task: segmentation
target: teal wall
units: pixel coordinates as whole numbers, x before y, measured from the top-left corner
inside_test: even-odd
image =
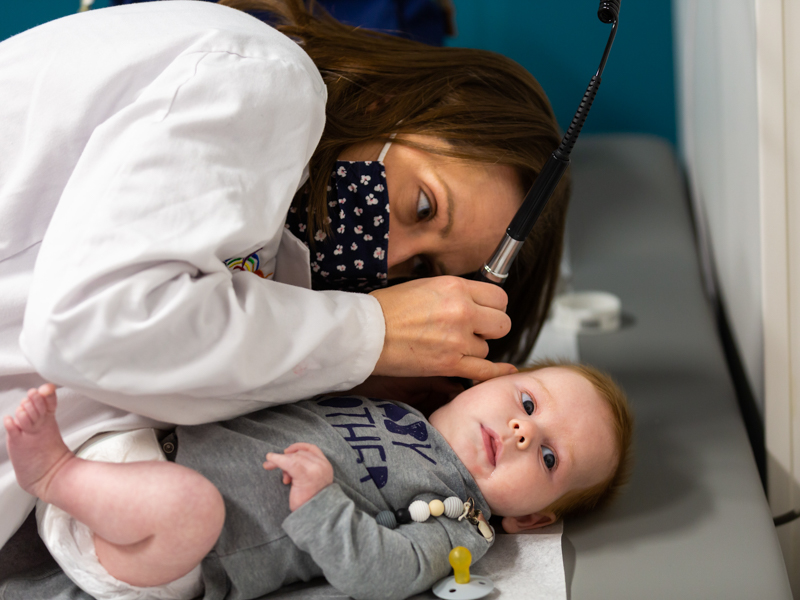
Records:
[[[487,49],[506,55],[526,67],[540,82],[548,95],[563,130],[568,126],[592,75],[596,72],[611,28],[596,17],[599,0],[455,0],[457,35],[448,45]],[[601,86],[583,131],[588,133],[621,132],[640,132],[654,134],[665,138],[674,144],[676,139],[676,125],[671,6],[670,0],[622,0],[618,31],[603,77]]]
[[[562,128],[566,129],[590,79],[597,69],[610,29],[597,18],[598,0],[456,0],[457,35],[448,44],[493,50],[516,60],[536,76],[548,94]],[[676,138],[671,9],[670,0],[623,0],[621,9],[619,30],[603,77],[603,81],[584,129],[588,133],[617,132],[641,132],[659,135],[674,143]],[[31,27],[76,11],[80,0],[32,0],[8,2],[0,22],[0,40]],[[107,6],[109,0],[96,0],[95,7]]]
[[[27,1],[7,1],[2,9],[2,17],[0,17],[0,40],[4,39],[45,22],[77,12],[80,6],[80,0],[29,0]],[[95,7],[108,6],[109,0],[95,0]]]

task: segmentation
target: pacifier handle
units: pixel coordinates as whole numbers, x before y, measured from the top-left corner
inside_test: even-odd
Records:
[[[456,584],[466,584],[470,582],[470,574],[469,570],[472,560],[471,552],[466,547],[458,546],[451,550],[449,554],[449,562],[454,571],[454,576]]]

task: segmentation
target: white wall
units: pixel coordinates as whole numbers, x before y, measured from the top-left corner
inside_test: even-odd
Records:
[[[707,266],[716,271],[717,291],[727,311],[739,351],[765,421],[768,494],[773,516],[800,510],[800,113],[794,108],[800,105],[800,6],[799,0],[674,0],[679,92],[679,138],[698,214],[704,218],[708,249]],[[800,598],[800,519],[776,528],[795,597]]]
[[[700,220],[704,220],[710,256],[705,256],[704,268],[716,270],[717,290],[727,313],[735,340],[762,417],[764,413],[764,359],[762,317],[758,159],[758,117],[756,67],[756,0],[673,0],[674,15],[678,104],[678,132],[680,151],[687,169],[691,194]]]

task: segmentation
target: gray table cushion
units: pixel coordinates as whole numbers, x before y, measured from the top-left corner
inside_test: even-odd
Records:
[[[792,598],[779,544],[736,401],[710,305],[704,297],[687,198],[671,146],[656,138],[630,135],[583,137],[573,153],[575,191],[568,220],[574,289],[601,289],[618,295],[630,323],[617,333],[579,337],[580,359],[610,372],[628,392],[636,415],[636,466],[629,489],[609,511],[566,523],[564,543],[567,583],[573,600],[588,598],[644,598],[659,599],[708,598],[743,599]]]

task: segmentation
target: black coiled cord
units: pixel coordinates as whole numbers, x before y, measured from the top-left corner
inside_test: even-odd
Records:
[[[592,78],[588,87],[567,131],[555,153],[559,158],[568,160],[570,154],[575,144],[589,112],[600,85],[601,80],[599,76],[595,75]]]
[[[618,20],[621,0],[602,0],[598,12],[598,17],[603,23],[610,24]]]
[[[597,73],[593,76],[569,127],[558,148],[554,153],[560,160],[568,160],[571,152],[575,144],[586,119],[601,82],[602,74],[615,37],[618,22],[621,0],[602,0],[597,14],[599,19],[606,24],[612,24],[612,29],[602,58]]]
[[[477,275],[478,279],[502,286],[508,276],[510,268],[518,253],[544,209],[570,162],[570,155],[586,119],[601,82],[601,78],[617,29],[621,0],[602,0],[598,12],[598,18],[604,23],[613,25],[597,74],[592,78],[572,121],[559,146],[548,158],[507,229],[506,234],[491,257]]]

